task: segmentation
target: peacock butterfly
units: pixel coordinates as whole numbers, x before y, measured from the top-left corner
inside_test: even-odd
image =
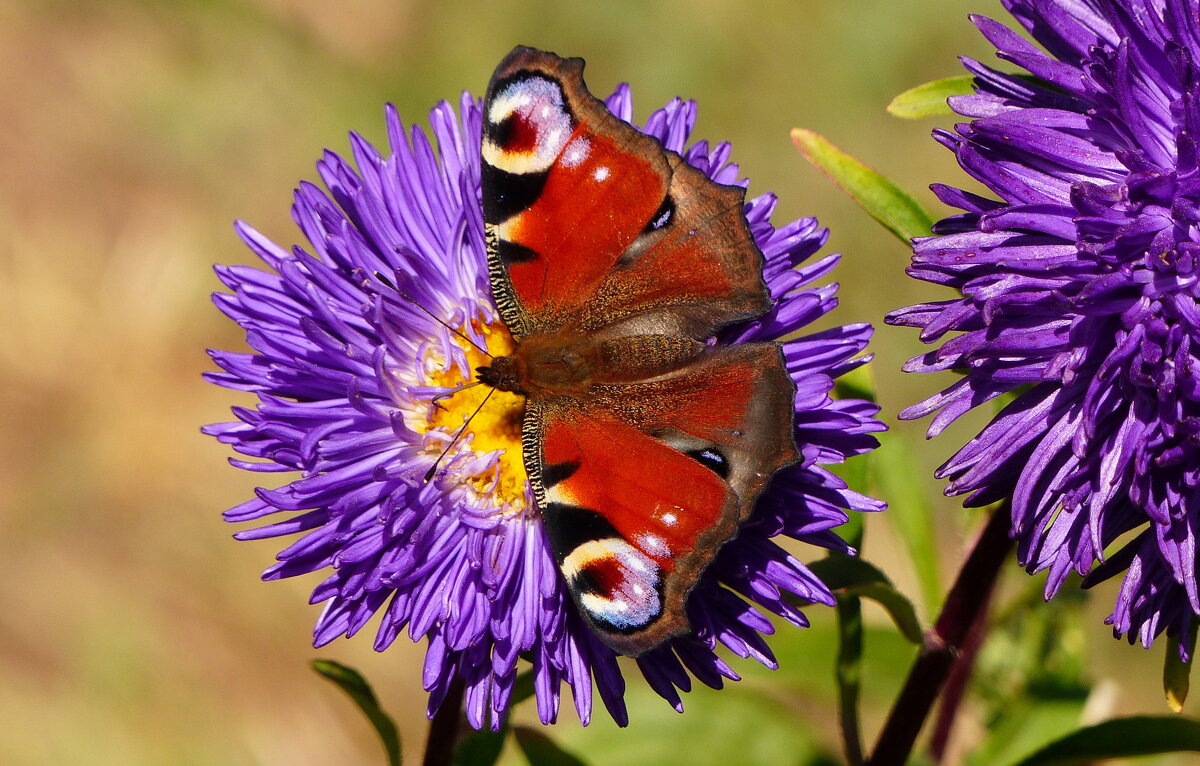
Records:
[[[714,344],[713,337],[721,327],[760,316],[772,305],[762,274],[763,260],[743,216],[744,189],[717,184],[656,141],[616,117],[585,88],[582,60],[518,46],[500,63],[489,85],[483,109],[482,181],[489,273],[495,302],[516,343],[514,351],[477,370],[480,382],[524,395],[523,457],[549,542],[579,611],[600,638],[619,653],[637,656],[689,630],[686,599],[722,544],[734,537],[773,473],[799,459],[793,438],[795,389],[777,343]]]

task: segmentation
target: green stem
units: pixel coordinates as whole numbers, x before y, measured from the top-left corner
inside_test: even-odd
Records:
[[[836,668],[836,677],[839,694],[839,722],[847,763],[851,766],[862,766],[864,758],[861,737],[859,714],[861,663],[863,641],[861,600],[857,596],[839,595],[837,605],[839,647]]]

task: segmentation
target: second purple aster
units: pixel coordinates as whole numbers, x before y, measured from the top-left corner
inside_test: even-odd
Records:
[[[474,727],[500,726],[523,658],[532,667],[539,718],[548,723],[558,716],[561,686],[569,685],[580,720],[591,718],[593,683],[613,719],[625,724],[624,683],[616,654],[588,629],[567,592],[531,495],[521,457],[519,397],[499,390],[454,442],[487,388],[467,389],[433,407],[433,399],[472,379],[474,369],[487,361],[474,344],[501,356],[513,345],[490,294],[481,201],[481,104],[465,94],[457,109],[445,103],[431,112],[431,131],[405,127],[391,108],[386,114],[390,147],[382,153],[355,134],[350,138],[354,165],[328,151],[317,168],[328,192],[305,182],[296,193],[293,216],[310,246],[283,249],[243,223],[237,232],[267,268],[219,267],[218,274],[230,291],[214,296],[219,308],[244,328],[251,352],[211,352],[222,371],[208,376],[213,383],[255,394],[257,406],[233,409],[236,420],[205,429],[248,459],[233,461],[241,469],[300,474],[225,513],[230,521],[261,524],[236,535],[239,539],[293,537],[262,576],[269,580],[320,572],[311,602],[325,604],[314,633],[317,646],[361,631],[375,618],[375,648],[384,650],[403,633],[428,643],[423,679],[432,714],[457,677],[465,683],[465,712]],[[804,565],[772,540],[780,535],[825,548],[846,550],[832,529],[847,521],[847,511],[877,511],[882,504],[851,491],[825,467],[874,448],[875,406],[865,401],[831,399],[833,378],[860,365],[871,327],[851,324],[783,342],[788,372],[797,385],[795,439],[803,459],[776,474],[750,518],[702,576],[687,605],[693,633],[670,641],[629,663],[677,710],[693,678],[715,688],[738,675],[717,654],[718,649],[775,666],[765,635],[775,631],[770,615],[802,627],[808,623],[796,603],[833,603],[831,592]],[[834,254],[808,263],[827,236],[813,218],[772,226],[773,195],[749,199],[744,210],[752,235],[766,258],[764,274],[774,307],[755,321],[722,330],[722,344],[790,337],[836,306],[835,286],[812,286],[836,265]],[[643,130],[721,184],[740,183],[726,144],[689,143],[695,104],[676,100],[650,116]],[[624,86],[606,101],[615,116],[629,122],[632,103]],[[414,303],[471,338],[456,336]],[[423,478],[447,447],[433,482]]]
[[[955,111],[974,119],[936,137],[955,152],[962,167],[1000,199],[990,199],[950,187],[934,186],[941,200],[966,212],[939,222],[932,237],[915,243],[911,276],[958,290],[962,297],[896,310],[887,321],[921,328],[922,340],[932,343],[954,332],[939,348],[908,362],[907,371],[957,370],[964,376],[945,390],[901,414],[908,419],[934,413],[930,436],[970,409],[1006,393],[1013,397],[988,426],[940,469],[949,494],[969,493],[968,504],[979,505],[1010,497],[1020,560],[1031,572],[1047,570],[1046,596],[1053,596],[1072,570],[1087,576],[1086,585],[1123,573],[1124,581],[1109,621],[1115,633],[1149,646],[1158,633],[1183,634],[1200,610],[1196,574],[1200,500],[1200,186],[1197,143],[1200,127],[1200,12],[1196,0],[1005,0],[1004,5],[1044,50],[992,19],[972,19],[1004,59],[1034,75],[1005,74],[969,59],[964,62],[976,79],[976,94],[951,99]],[[1121,535],[1136,533],[1116,550],[1108,550]]]

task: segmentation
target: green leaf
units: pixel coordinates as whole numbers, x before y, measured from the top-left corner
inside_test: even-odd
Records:
[[[1181,713],[1188,694],[1192,662],[1182,662],[1179,656],[1178,645],[1175,641],[1165,641],[1165,658],[1163,674],[1163,686],[1168,705],[1174,713]],[[1198,628],[1200,624],[1192,621],[1189,635],[1180,639],[1186,646],[1189,657],[1194,657]]]
[[[918,119],[926,117],[954,114],[948,105],[946,99],[952,96],[972,94],[974,77],[970,75],[963,75],[936,80],[919,85],[896,96],[886,108],[889,113],[896,117],[907,119]]]
[[[508,727],[505,723],[499,732],[486,729],[472,731],[464,737],[455,750],[452,762],[452,766],[492,766],[499,760],[508,731]]]
[[[512,728],[518,744],[531,766],[587,766],[584,761],[562,749],[547,736],[536,730],[520,726]]]
[[[1070,766],[1074,764],[1084,764],[1097,760],[1187,751],[1200,753],[1200,721],[1176,716],[1136,716],[1109,720],[1096,725],[1079,729],[1056,741],[1018,762],[1017,766]]]
[[[341,688],[365,715],[375,729],[386,753],[388,766],[400,766],[402,761],[400,735],[392,719],[381,708],[371,687],[359,672],[350,667],[332,660],[318,659],[311,663],[312,669]]]
[[[839,595],[837,599],[838,634],[838,653],[835,668],[835,677],[838,689],[839,721],[846,760],[852,766],[860,766],[863,762],[859,708],[863,643],[863,628],[860,598],[852,595]]]
[[[795,147],[815,166],[838,185],[870,215],[896,235],[907,246],[912,238],[930,235],[933,218],[910,196],[889,180],[813,131],[795,128],[790,132]]]

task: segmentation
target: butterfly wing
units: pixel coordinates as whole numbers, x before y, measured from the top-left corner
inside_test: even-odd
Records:
[[[641,382],[596,387],[586,401],[528,403],[526,429],[533,447],[530,475],[551,545],[578,607],[595,632],[618,652],[636,656],[689,629],[685,609],[687,596],[721,545],[734,536],[773,473],[799,458],[793,440],[792,410],[795,387],[787,373],[778,344],[763,343],[713,348],[673,374]]]
[[[518,47],[496,69],[485,100],[482,154],[483,202],[493,294],[503,317],[516,336],[567,328],[589,331],[629,321],[632,332],[652,332],[704,339],[724,324],[764,314],[771,304],[761,273],[763,261],[743,217],[744,189],[716,184],[657,141],[612,115],[604,104],[588,92],[582,78],[583,61]]]

